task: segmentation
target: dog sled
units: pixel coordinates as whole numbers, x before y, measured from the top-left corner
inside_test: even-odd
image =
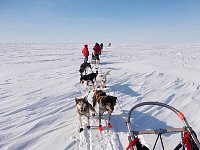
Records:
[[[181,142],[176,145],[175,146],[174,150],[200,150],[200,143],[195,133],[190,126],[187,121],[183,113],[182,113],[173,107],[163,103],[157,102],[142,102],[144,103],[140,103],[131,108],[131,109],[128,114],[127,120],[126,121],[128,129],[129,134],[128,137],[129,144],[126,149],[127,150],[150,150],[149,148],[142,144],[140,138],[139,140],[139,135],[146,134],[157,134],[157,138],[154,144],[153,150],[157,147],[156,146],[158,139],[160,139],[162,145],[162,149],[164,150],[164,144],[162,140],[162,135],[168,133],[172,134],[180,132],[181,134]],[[130,121],[132,112],[137,108],[146,105],[154,105],[167,108],[174,112],[178,117],[180,119],[181,119],[184,125],[183,128],[179,128],[161,129],[157,129],[153,130],[151,129],[139,131],[135,130],[132,130]]]
[[[91,64],[96,64],[96,58],[92,52],[92,55]]]
[[[101,56],[97,55],[99,56],[94,56],[93,52],[92,55],[91,64],[98,65],[100,62],[100,58],[99,57]]]

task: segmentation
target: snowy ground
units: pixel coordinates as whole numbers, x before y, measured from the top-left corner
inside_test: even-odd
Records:
[[[0,150],[7,150],[84,150],[88,149],[99,150],[121,150],[126,148],[128,144],[128,130],[125,121],[128,111],[135,105],[141,102],[150,101],[158,101],[172,106],[184,113],[189,123],[200,138],[200,78],[200,44],[118,44],[113,43],[111,47],[105,47],[101,57],[100,74],[111,68],[111,72],[108,78],[108,84],[107,93],[118,97],[117,104],[111,118],[113,127],[110,131],[105,127],[102,133],[97,130],[98,122],[97,118],[91,118],[91,130],[85,130],[80,134],[78,131],[79,126],[76,113],[75,104],[75,97],[82,97],[86,95],[88,91],[80,92],[79,80],[80,76],[78,69],[83,60],[81,53],[83,43],[64,44],[54,43],[0,43],[0,50],[0,136]],[[146,106],[148,107],[142,107],[133,113],[132,120],[132,129],[151,129],[177,127],[183,127],[182,123],[173,112],[163,108]],[[170,150],[174,148],[180,140],[180,134],[170,136],[168,135],[163,136],[165,147]],[[144,137],[148,144],[152,149],[156,136],[145,136]],[[90,54],[92,51],[93,43],[89,43]],[[105,113],[103,123],[106,123],[107,116]],[[159,150],[161,145],[159,141],[157,148]],[[91,101],[92,93],[88,97]]]

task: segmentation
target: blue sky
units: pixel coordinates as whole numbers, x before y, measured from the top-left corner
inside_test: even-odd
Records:
[[[96,41],[103,42],[200,42],[200,0],[0,0],[0,41],[14,41],[37,42],[98,42]]]

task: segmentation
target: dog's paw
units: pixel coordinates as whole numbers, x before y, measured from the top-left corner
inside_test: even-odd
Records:
[[[90,129],[90,125],[88,125],[87,128]]]
[[[107,126],[108,128],[112,128],[112,126],[109,122]]]
[[[83,130],[83,128],[80,128],[79,130],[80,134]]]
[[[103,131],[103,129],[102,125],[99,125],[98,129],[99,131]]]

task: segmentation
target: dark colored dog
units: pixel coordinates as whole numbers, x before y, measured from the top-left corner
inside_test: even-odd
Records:
[[[88,67],[92,70],[91,64],[86,62],[86,63],[81,64],[79,71],[81,75],[82,74],[83,74],[84,71],[86,75],[88,73],[86,71]]]
[[[88,82],[92,82],[93,86],[94,84],[94,83],[96,80],[97,74],[98,76],[98,71],[95,72],[97,73],[91,73],[87,75],[81,75],[80,79],[80,83],[83,84],[85,80],[86,82],[87,80],[87,85],[88,83]]]
[[[97,106],[96,105],[97,102],[99,105],[99,130],[102,131],[103,129],[101,123],[101,117],[103,114],[103,113],[107,111],[108,113],[108,128],[112,128],[112,125],[110,123],[110,119],[112,111],[113,113],[114,107],[116,104],[117,97],[108,95],[104,92],[102,90],[98,90],[94,92],[93,99],[93,107]]]
[[[87,97],[83,97],[85,98],[75,98],[77,111],[78,114],[78,118],[80,123],[80,127],[79,132],[82,132],[83,131],[82,122],[82,118],[80,117],[85,116],[87,117],[87,124],[88,122],[87,127],[89,130],[90,128],[90,123],[89,121],[90,111],[94,112],[96,115],[96,112],[94,108],[92,106],[87,100]]]

